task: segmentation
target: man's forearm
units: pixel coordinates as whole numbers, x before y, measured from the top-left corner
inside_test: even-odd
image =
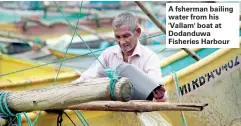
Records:
[[[82,77],[78,78],[78,79],[71,82],[71,84],[81,83],[85,81],[86,79],[83,77]]]

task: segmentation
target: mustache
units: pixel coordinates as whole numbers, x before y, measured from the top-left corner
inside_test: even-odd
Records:
[[[121,46],[125,47],[129,46],[129,44],[122,44]]]

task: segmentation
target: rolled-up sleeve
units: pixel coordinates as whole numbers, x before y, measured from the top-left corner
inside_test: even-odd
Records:
[[[164,85],[163,84],[162,72],[160,66],[161,62],[158,56],[156,55],[158,54],[152,54],[147,61],[145,65],[145,70],[149,77],[153,79],[155,81],[160,85],[160,84]]]
[[[150,78],[151,78],[155,81],[156,81],[158,85],[163,85],[165,87],[164,83],[163,82],[162,72],[160,67],[161,63],[161,62],[157,54],[152,54],[154,55],[151,55],[149,59],[145,65],[146,65],[145,68],[146,68],[146,72]],[[166,90],[164,97],[162,98],[167,99],[168,99],[168,94]]]

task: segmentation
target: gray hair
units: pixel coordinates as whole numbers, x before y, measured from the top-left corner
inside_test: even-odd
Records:
[[[134,15],[128,12],[125,12],[120,14],[113,20],[112,25],[113,27],[118,28],[123,25],[125,25],[129,26],[130,30],[133,31],[137,28],[137,21]]]

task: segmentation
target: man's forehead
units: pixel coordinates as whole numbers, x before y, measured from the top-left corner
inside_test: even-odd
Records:
[[[130,29],[130,27],[126,25],[125,25],[123,26],[122,26],[118,28],[113,28],[115,35],[120,35],[131,34],[132,32]]]
[[[117,36],[121,36],[131,34],[133,33],[131,31],[127,31],[125,32],[115,32],[113,33]]]

